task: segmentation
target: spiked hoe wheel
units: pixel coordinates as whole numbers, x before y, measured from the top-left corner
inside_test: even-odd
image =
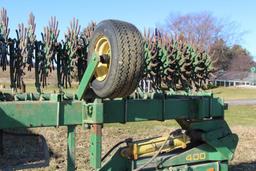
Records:
[[[89,58],[95,53],[100,57],[100,62],[95,70],[94,79],[92,82],[91,86],[96,95],[103,98],[108,98],[125,97],[131,94],[136,88],[142,76],[144,68],[144,58],[143,53],[144,53],[142,36],[138,30],[135,26],[129,23],[121,21],[115,20],[105,20],[97,25],[90,42],[89,50],[88,54]]]

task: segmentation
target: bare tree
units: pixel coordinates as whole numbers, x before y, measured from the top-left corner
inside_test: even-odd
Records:
[[[232,49],[232,45],[239,42],[243,36],[243,32],[239,31],[239,27],[236,23],[226,20],[221,19],[214,17],[211,13],[207,12],[201,12],[199,13],[191,13],[183,15],[176,14],[172,14],[167,18],[166,24],[165,31],[173,36],[177,39],[181,38],[188,43],[199,49],[207,51],[215,62],[214,65],[216,71],[224,70],[222,71],[232,70],[237,69],[235,70],[243,71],[251,65],[252,60],[251,56],[247,53],[242,54],[242,47],[239,51],[235,45]]]
[[[241,34],[237,28],[238,28],[234,22],[226,21],[214,17],[211,13],[207,12],[203,12],[199,13],[191,13],[183,15],[175,14],[177,15],[171,14],[166,21],[166,31],[176,37],[182,35],[187,42],[201,49],[205,50],[209,50],[212,44],[214,44],[217,40],[221,39],[228,43],[233,43],[241,38]]]

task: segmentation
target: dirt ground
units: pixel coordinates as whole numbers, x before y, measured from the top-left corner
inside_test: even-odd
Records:
[[[256,171],[256,146],[252,145],[256,143],[256,127],[234,126],[231,128],[233,132],[237,133],[240,139],[233,161],[230,164],[230,169],[233,171]],[[133,139],[138,139],[147,138],[160,135],[164,132],[169,132],[175,129],[171,127],[164,125],[157,124],[149,128],[142,127],[136,131],[130,123],[128,126],[117,125],[113,125],[104,127],[103,132],[103,155],[109,149],[116,143],[127,138],[132,135]],[[66,170],[66,144],[67,140],[66,135],[67,130],[64,126],[59,128],[41,128],[29,129],[34,133],[38,133],[43,135],[46,139],[49,146],[50,156],[50,166],[45,168],[35,169],[29,169],[32,170],[45,170],[49,171],[54,170]],[[1,158],[0,163],[1,166],[13,161],[17,162],[22,162],[22,159],[29,158],[29,161],[40,157],[40,153],[36,153],[35,146],[38,148],[39,146],[35,144],[40,144],[36,138],[26,137],[15,137],[11,135],[4,135],[4,142],[5,151],[4,158]],[[77,170],[92,170],[89,168],[88,147],[89,149],[88,143],[89,135],[88,131],[82,129],[79,125],[76,129],[76,158]],[[24,149],[25,146],[29,148]],[[19,149],[23,149],[22,151]]]

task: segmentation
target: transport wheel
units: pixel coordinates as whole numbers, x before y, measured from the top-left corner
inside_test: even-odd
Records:
[[[106,20],[99,23],[96,27],[93,34],[91,39],[88,54],[89,58],[91,58],[92,54],[95,53],[100,56],[100,61],[95,71],[94,78],[92,82],[91,87],[96,95],[102,98],[109,98],[126,97],[130,95],[136,88],[142,76],[144,68],[144,55],[143,42],[141,34],[137,28],[133,25],[129,23],[121,21],[115,20]]]

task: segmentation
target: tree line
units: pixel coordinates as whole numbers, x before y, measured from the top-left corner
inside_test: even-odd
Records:
[[[163,30],[175,37],[181,39],[181,38],[196,48],[203,50],[208,52],[214,62],[214,65],[216,72],[221,71],[249,71],[250,67],[255,66],[255,63],[252,56],[247,49],[243,48],[239,43],[242,38],[244,34],[236,23],[226,20],[220,19],[214,16],[208,12],[202,12],[198,13],[192,13],[180,15],[181,14],[171,14],[167,19]]]

